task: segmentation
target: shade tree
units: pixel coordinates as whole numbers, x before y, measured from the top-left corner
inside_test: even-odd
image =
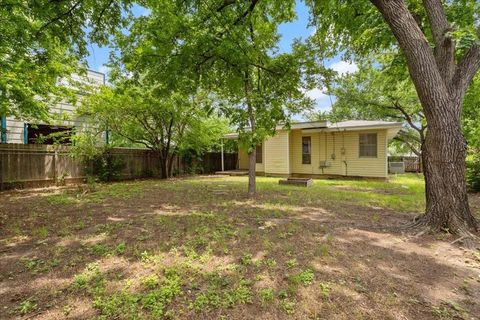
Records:
[[[323,50],[322,55],[331,55],[342,53],[348,57],[368,58],[386,52],[396,51],[399,60],[403,60],[419,99],[428,127],[422,152],[424,158],[426,183],[426,213],[411,226],[422,231],[420,232],[446,230],[469,238],[478,228],[478,224],[469,207],[465,179],[465,161],[467,146],[461,124],[462,107],[466,93],[480,66],[480,49],[478,28],[480,8],[475,0],[464,1],[456,0],[445,2],[438,0],[411,1],[403,0],[331,1],[307,0],[312,10],[313,23],[317,28],[315,39]]]
[[[302,46],[297,42],[293,53],[281,53],[278,49],[279,40],[278,27],[281,23],[291,21],[295,18],[294,2],[269,1],[211,1],[189,0],[185,1],[145,1],[144,6],[149,9],[149,16],[133,18],[127,33],[116,34],[116,42],[120,52],[114,60],[123,67],[118,69],[125,73],[140,69],[145,79],[158,79],[163,89],[173,91],[179,86],[194,91],[200,89],[214,95],[219,106],[239,133],[240,144],[246,148],[249,155],[249,195],[255,194],[255,177],[256,147],[269,136],[274,135],[278,125],[287,126],[293,114],[308,106],[310,101],[304,97],[302,86]]]

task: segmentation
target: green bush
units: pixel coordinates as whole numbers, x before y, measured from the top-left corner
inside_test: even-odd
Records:
[[[125,164],[123,160],[117,156],[113,155],[110,152],[106,151],[105,152],[95,155],[88,161],[90,165],[87,165],[87,174],[97,177],[101,181],[112,181],[118,179],[122,170],[125,168]]]
[[[470,191],[474,191],[479,192],[480,190],[480,155],[476,154],[467,158],[466,166],[467,186]]]

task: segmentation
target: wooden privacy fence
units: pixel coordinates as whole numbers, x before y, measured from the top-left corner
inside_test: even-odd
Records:
[[[72,158],[69,153],[69,146],[42,145],[34,144],[29,145],[21,144],[0,144],[0,190],[15,188],[43,186],[57,184],[81,182],[86,178],[86,170],[89,166],[79,159]],[[114,148],[110,153],[116,158],[120,158],[124,166],[119,175],[119,179],[123,180],[150,177],[157,177],[161,175],[158,157],[149,150],[142,149]],[[195,173],[211,173],[221,170],[221,153],[207,153],[195,161]],[[180,158],[176,158],[173,165],[173,173],[191,172],[191,162],[187,162]],[[236,169],[237,165],[237,154],[226,153],[224,157],[226,170]]]
[[[422,165],[419,157],[415,156],[391,156],[387,158],[389,162],[404,162],[405,170],[405,172],[415,172],[419,173],[422,172]]]

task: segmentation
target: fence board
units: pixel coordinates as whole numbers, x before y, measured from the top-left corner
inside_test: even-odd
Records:
[[[403,161],[405,166],[405,172],[415,172],[419,173],[422,172],[422,165],[420,160],[419,157],[413,156],[392,156],[388,157],[388,162],[394,162]]]
[[[69,147],[65,146],[12,144],[0,144],[0,190],[14,188],[32,187],[50,185],[58,183],[71,183],[83,181],[86,177],[85,172],[85,164],[79,159],[72,158],[69,153]],[[130,179],[160,176],[161,171],[158,158],[151,150],[141,149],[115,148],[110,152],[116,157],[121,158],[125,165],[120,175],[120,179]],[[197,173],[211,173],[221,170],[221,153],[206,153],[194,162]],[[231,170],[237,168],[237,154],[226,153],[224,157],[225,161],[225,170]],[[187,162],[177,157],[173,165],[173,172],[180,173],[190,171]]]

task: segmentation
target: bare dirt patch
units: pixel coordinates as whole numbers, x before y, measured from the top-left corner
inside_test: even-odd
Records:
[[[0,194],[0,319],[87,319],[99,317],[103,319],[163,318],[188,319],[480,319],[480,255],[451,244],[454,238],[447,234],[412,239],[391,228],[411,220],[414,214],[387,207],[392,191],[385,183],[386,194],[378,194],[373,205],[363,203],[363,191],[345,181],[346,196],[329,195],[319,181],[311,190],[278,186],[275,179],[259,178],[259,195],[252,201],[245,196],[246,177],[221,178],[200,177],[165,181],[150,180],[97,186],[93,192],[85,192],[77,188],[63,188],[11,191]],[[471,196],[472,209],[478,215],[480,211],[480,194]],[[407,206],[402,199],[393,198],[402,206]]]

